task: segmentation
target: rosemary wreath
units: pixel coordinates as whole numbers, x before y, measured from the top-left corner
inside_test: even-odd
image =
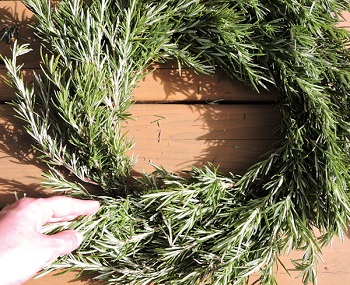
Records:
[[[102,207],[96,216],[84,218],[52,228],[47,228],[48,232],[69,228],[79,229],[86,238],[76,253],[60,258],[47,267],[46,271],[79,269],[82,273],[89,272],[107,284],[246,284],[253,273],[259,272],[258,284],[277,284],[273,272],[280,255],[295,250],[303,251],[302,259],[291,261],[303,277],[303,283],[316,282],[316,262],[321,250],[336,235],[343,236],[350,215],[349,186],[349,144],[350,136],[349,113],[350,69],[349,32],[336,26],[343,10],[349,10],[349,1],[341,0],[249,0],[129,0],[62,0],[53,8],[47,0],[23,0],[39,20],[36,30],[50,53],[43,55],[43,75],[36,74],[36,85],[25,84],[16,59],[28,51],[28,46],[14,46],[12,59],[4,59],[13,85],[17,89],[18,97],[13,104],[49,167],[44,185],[80,198],[100,199]],[[144,70],[155,62],[163,62],[172,59],[201,73],[211,73],[218,67],[255,88],[276,88],[280,94],[278,103],[282,116],[280,131],[283,141],[242,176],[223,176],[211,164],[201,169],[193,168],[185,178],[170,173],[157,166],[154,173],[138,178],[131,188],[128,183],[129,171],[134,161],[125,154],[132,146],[132,140],[121,134],[121,122],[129,118],[128,109],[132,103],[132,92],[145,74]],[[102,196],[91,195],[86,186],[91,183],[102,189]],[[322,234],[318,237],[314,231],[316,227]]]

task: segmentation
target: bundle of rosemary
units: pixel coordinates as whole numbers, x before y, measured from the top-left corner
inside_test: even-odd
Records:
[[[253,273],[259,272],[259,284],[276,284],[272,267],[279,262],[279,256],[292,250],[302,250],[303,258],[293,261],[296,270],[302,271],[303,283],[316,282],[316,262],[322,248],[336,235],[343,236],[350,215],[349,186],[349,143],[350,135],[349,114],[350,69],[349,32],[336,26],[342,11],[349,9],[349,1],[341,0],[310,1],[306,0],[252,0],[248,1],[234,0],[130,0],[62,0],[52,9],[48,0],[23,0],[39,19],[36,29],[50,55],[43,55],[43,75],[37,74],[35,85],[25,84],[15,59],[28,51],[28,46],[14,46],[13,59],[5,59],[12,85],[17,89],[18,98],[13,104],[19,116],[27,123],[26,127],[50,168],[43,184],[76,197],[100,199],[102,207],[96,216],[84,218],[52,228],[47,228],[48,232],[68,228],[79,229],[86,237],[78,251],[55,261],[45,270],[66,269],[80,269],[82,273],[88,272],[109,284],[237,284],[246,284]],[[144,75],[144,71],[150,64],[175,58],[181,65],[186,65],[201,73],[211,73],[218,67],[255,88],[277,88],[282,119],[280,130],[284,140],[260,162],[253,166],[242,176],[223,176],[211,165],[202,169],[192,168],[186,179],[157,167],[154,173],[139,178],[131,188],[127,182],[133,159],[126,156],[133,143],[121,133],[121,122],[130,118],[128,109],[132,103],[132,92]],[[86,182],[102,189],[102,196],[94,196],[84,187]],[[314,232],[315,227],[322,233],[319,239]],[[62,168],[68,169],[70,176]]]

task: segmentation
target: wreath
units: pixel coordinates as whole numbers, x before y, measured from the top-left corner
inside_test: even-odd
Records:
[[[49,167],[43,185],[75,197],[100,200],[102,207],[96,215],[45,229],[49,232],[70,228],[80,230],[86,236],[81,246],[75,253],[61,257],[47,267],[46,272],[58,269],[69,271],[77,269],[109,284],[246,284],[253,273],[258,273],[258,284],[277,284],[272,268],[279,262],[279,256],[294,250],[303,251],[302,258],[292,261],[296,270],[300,271],[305,284],[316,281],[316,258],[335,235],[343,236],[350,214],[349,187],[349,144],[350,136],[349,113],[350,70],[349,31],[337,27],[342,11],[350,9],[348,0],[281,0],[277,1],[263,0],[176,0],[62,0],[53,7],[47,0],[23,0],[38,19],[36,30],[48,52],[43,52],[42,74],[36,74],[35,84],[25,83],[16,59],[30,50],[27,45],[14,45],[12,59],[4,59],[10,76],[10,82],[17,90],[17,99],[13,104],[18,114],[26,123],[26,128]],[[182,66],[187,66],[199,73],[210,74],[218,68],[258,90],[275,88],[279,92],[278,105],[282,115],[279,131],[283,139],[276,147],[242,176],[221,174],[212,164],[188,171],[186,176],[176,175],[156,165],[153,174],[145,174],[130,184],[130,170],[134,162],[126,153],[134,143],[121,132],[121,123],[129,119],[128,109],[133,102],[132,94],[150,64],[174,59]],[[93,195],[87,189],[92,184],[102,190],[101,195]]]

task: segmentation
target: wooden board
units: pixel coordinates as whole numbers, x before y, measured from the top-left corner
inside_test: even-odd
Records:
[[[273,131],[279,123],[279,114],[274,106],[244,105],[190,105],[135,104],[131,110],[132,116],[136,119],[128,121],[124,128],[128,137],[134,137],[135,145],[130,153],[139,157],[132,174],[136,175],[143,171],[150,172],[154,169],[149,162],[162,166],[169,170],[177,172],[187,169],[192,165],[198,167],[210,161],[215,165],[220,165],[221,171],[241,174],[254,163],[258,161],[260,156],[272,148],[278,137]],[[43,194],[39,186],[39,179],[42,166],[37,160],[35,151],[31,147],[31,139],[24,131],[20,120],[16,119],[12,106],[1,104],[0,109],[0,166],[1,178],[0,191],[2,195],[2,203],[14,198],[13,191],[39,195]]]
[[[4,207],[6,204],[15,202],[15,191],[19,197],[23,197],[26,194],[32,197],[37,197],[46,196],[50,192],[44,193],[44,189],[41,188],[39,179],[41,175],[42,170],[45,169],[44,165],[37,160],[36,154],[31,145],[31,140],[28,134],[26,134],[19,119],[15,119],[11,106],[0,104],[0,194],[0,208]]]
[[[129,137],[133,137],[136,144],[132,151],[138,156],[138,162],[135,167],[135,171],[144,170],[148,172],[152,170],[148,163],[150,161],[155,164],[176,171],[188,169],[190,165],[201,166],[208,161],[220,166],[221,171],[242,174],[265,153],[272,148],[278,137],[273,131],[279,124],[280,119],[278,111],[273,105],[196,105],[178,104],[173,105],[151,104],[135,104],[131,110],[135,120],[128,122],[126,129]]]
[[[175,64],[170,63],[163,65],[155,65],[155,71],[144,78],[133,94],[137,103],[131,110],[135,120],[125,124],[124,129],[137,143],[130,153],[139,156],[133,172],[135,176],[143,170],[148,172],[152,171],[149,161],[174,171],[186,170],[191,165],[200,166],[207,161],[221,165],[220,169],[225,172],[242,173],[251,165],[259,160],[261,155],[274,146],[279,137],[272,131],[279,122],[279,113],[272,104],[278,95],[265,92],[260,94],[253,92],[246,86],[218,72],[212,76],[200,76],[185,68],[180,76]],[[31,146],[31,139],[24,131],[21,123],[15,116],[11,106],[0,104],[0,208],[15,201],[15,191],[20,198],[25,194],[32,197],[50,196],[51,192],[40,187],[40,176],[46,166],[36,159],[37,154]],[[19,44],[30,43],[33,51],[19,60],[24,63],[24,72],[26,80],[33,81],[33,70],[40,71],[40,41],[35,37],[31,27],[36,21],[32,13],[19,1],[0,1],[0,29],[9,25],[19,25]],[[350,239],[346,238],[343,244],[336,238],[332,248],[325,248],[323,254],[325,264],[319,263],[319,285],[327,285],[350,284]],[[98,285],[102,283],[83,278],[74,281],[74,272],[60,276],[54,277],[50,274],[40,279],[32,279],[24,285],[87,284]],[[293,273],[291,277],[280,268],[276,275],[280,285],[302,285],[301,279],[295,279],[297,274]],[[0,103],[14,99],[14,91],[0,79]],[[0,54],[11,57],[11,44],[0,42]],[[345,27],[349,25],[350,13],[344,13],[344,21],[340,25]],[[290,268],[289,258],[295,258],[299,254],[294,252],[290,256],[282,258]],[[0,76],[7,74],[4,66],[0,61]],[[225,102],[225,105],[208,104],[216,101]],[[174,102],[178,104],[158,104]]]
[[[27,9],[21,1],[0,1],[0,30],[6,27],[11,26],[18,26],[18,44],[30,44],[30,46],[33,50],[28,54],[22,57],[20,62],[26,62],[27,67],[34,68],[39,66],[40,52],[40,41],[34,34],[34,32],[31,26],[35,24],[36,20],[32,12]],[[7,57],[11,57],[12,53],[11,48],[13,46],[4,40],[0,42],[0,54]],[[0,69],[5,67],[0,63]]]
[[[226,74],[219,71],[212,75],[197,75],[194,71],[187,69],[183,69],[180,76],[178,69],[174,68],[158,68],[141,80],[139,87],[135,91],[133,95],[136,101],[154,101],[160,102],[175,101],[188,101],[193,102],[198,101],[223,103],[226,102],[275,102],[277,98],[277,94],[275,91],[269,92],[262,90],[258,93],[254,91],[249,87],[238,81],[231,78]]]
[[[152,73],[147,74],[133,93],[133,99],[137,102],[143,103],[146,102],[156,102],[160,103],[175,102],[186,102],[191,103],[200,101],[204,103],[210,103],[214,102],[219,103],[272,103],[276,101],[277,95],[276,91],[270,92],[263,90],[259,93],[254,91],[249,87],[238,81],[231,78],[224,74],[217,73],[212,75],[198,75],[193,71],[188,69],[182,70],[182,76],[180,76],[177,69],[163,68],[158,65],[157,69]],[[7,85],[2,77],[8,78],[5,69],[0,69],[0,102],[12,101],[15,97],[15,90]],[[22,72],[24,76],[25,82],[35,82],[33,72],[41,73],[40,69],[23,68]]]
[[[242,106],[240,111],[240,106],[215,106],[209,105],[207,111],[203,111],[203,107],[196,106],[179,105],[142,104],[133,106],[133,113],[136,121],[130,123],[126,126],[131,134],[135,134],[136,146],[138,139],[137,134],[143,133],[139,138],[139,144],[147,145],[147,141],[142,141],[142,136],[147,137],[150,145],[155,145],[172,139],[172,133],[168,131],[174,129],[174,119],[178,113],[184,113],[182,126],[189,126],[194,137],[213,138],[208,126],[222,123],[227,128],[228,132],[221,132],[221,138],[229,139],[227,134],[231,134],[233,140],[249,141],[248,135],[252,134],[252,141],[260,134],[263,141],[273,141],[276,137],[261,132],[255,133],[259,128],[263,130],[264,126],[271,130],[276,119],[277,114],[271,106]],[[0,167],[1,177],[0,181],[1,205],[14,201],[14,190],[20,195],[24,193],[30,196],[47,196],[49,191],[42,189],[39,184],[40,173],[45,167],[34,158],[35,154],[31,147],[28,135],[23,132],[20,121],[13,118],[12,106],[0,105],[0,147]],[[332,249],[325,248],[323,256],[326,263],[319,266],[319,285],[330,285],[345,284],[346,280],[350,280],[350,265],[348,257],[350,253],[350,240],[345,238],[345,243],[335,240]],[[102,284],[102,282],[93,282],[84,278],[74,281],[74,272],[60,276],[48,275],[39,279],[32,279],[24,284],[26,285],[85,284]],[[295,279],[296,273],[291,277],[281,269],[276,273],[280,285],[302,285],[301,279]],[[179,140],[184,140],[186,144],[190,142],[189,133],[180,131]],[[229,125],[225,124],[224,118],[230,117],[232,121],[240,121],[240,123]],[[254,123],[259,118],[259,112],[264,113],[264,122]],[[150,149],[140,147],[140,154],[145,156]],[[288,257],[283,257],[288,267],[288,258],[294,258],[299,254],[293,253]],[[159,143],[157,132],[160,127],[163,135]],[[201,121],[200,117],[207,113],[210,120]],[[226,114],[219,120],[213,119],[220,117],[215,113]],[[152,113],[146,113],[147,108],[152,109]],[[167,112],[164,106],[169,107],[171,111]],[[230,113],[226,109],[234,109],[234,112]],[[156,152],[157,148],[151,150]],[[235,132],[238,129],[244,130]]]

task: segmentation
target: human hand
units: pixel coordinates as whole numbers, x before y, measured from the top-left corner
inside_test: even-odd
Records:
[[[46,235],[41,233],[41,229],[44,224],[49,223],[72,220],[82,215],[90,215],[96,213],[99,208],[99,203],[96,201],[75,199],[67,197],[58,196],[56,197],[36,199],[30,198],[25,198],[21,199],[15,203],[4,208],[0,213],[0,285],[16,285],[21,284],[31,278],[47,264],[52,261],[60,255],[68,254],[77,248],[82,241],[82,237],[77,231],[71,230],[63,231],[53,235]]]

